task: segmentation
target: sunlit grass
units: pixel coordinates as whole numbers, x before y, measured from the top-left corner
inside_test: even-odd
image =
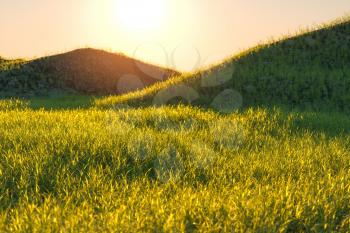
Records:
[[[30,98],[26,100],[0,100],[0,232],[227,232],[350,232],[350,120],[347,114],[349,96],[347,91],[349,68],[344,68],[349,57],[342,43],[329,43],[330,47],[320,50],[310,49],[310,39],[306,33],[300,37],[256,47],[232,58],[224,63],[193,74],[187,74],[126,95],[97,98],[82,96],[59,96],[48,98]],[[180,83],[194,89],[200,94],[197,104],[205,108],[191,106],[151,107],[158,92]],[[233,113],[221,114],[210,109],[212,98],[226,88],[232,88],[242,92],[246,107]],[[343,19],[313,34],[321,41],[327,41],[322,35],[338,40],[347,34],[348,19]],[[208,89],[203,87],[203,78],[226,74],[227,67],[236,64],[235,75],[228,82]],[[324,52],[311,65],[306,56],[313,56],[315,51]],[[255,95],[244,93],[245,87],[251,91],[253,83],[260,90]],[[338,60],[326,60],[327,70],[316,61],[341,56]],[[261,79],[262,69],[271,74],[270,78]],[[307,59],[291,60],[297,64],[289,66],[291,57],[303,57]],[[267,59],[275,59],[273,65],[265,67]],[[275,103],[287,103],[288,107],[277,108]],[[7,60],[3,62],[2,70],[10,66]],[[330,92],[326,95],[319,92],[325,88]],[[308,105],[310,100],[317,100],[312,107]],[[333,78],[324,82],[326,75]],[[278,79],[283,74],[284,79]]]
[[[160,231],[169,232],[216,231],[239,232],[255,231],[260,232],[332,231],[345,232],[350,231],[350,153],[349,118],[343,114],[322,114],[287,112],[277,109],[250,109],[240,113],[223,115],[190,107],[181,106],[122,110],[99,110],[93,109],[56,111],[4,108],[0,111],[0,231],[29,232],[108,232]]]

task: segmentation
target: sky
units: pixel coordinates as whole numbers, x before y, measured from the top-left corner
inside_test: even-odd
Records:
[[[157,64],[178,69],[182,71],[190,71],[210,64],[269,39],[296,32],[302,28],[311,27],[332,20],[350,13],[350,0],[344,0],[214,0],[59,0],[0,0],[0,56],[10,58],[25,58],[30,59],[43,56],[66,52],[78,48],[91,47],[114,52],[118,52]]]

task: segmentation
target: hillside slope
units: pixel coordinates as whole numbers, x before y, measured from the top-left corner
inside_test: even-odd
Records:
[[[116,54],[94,49],[79,49],[66,53],[42,58],[26,62],[24,61],[10,61],[4,60],[0,61],[0,96],[26,96],[45,95],[56,89],[63,91],[73,91],[86,94],[116,94],[123,93],[143,88],[156,82],[164,80],[174,75],[179,75],[176,71],[159,67],[130,58],[120,54]]]
[[[285,105],[298,108],[311,107],[315,109],[327,108],[331,107],[335,110],[346,111],[350,110],[350,21],[348,17],[311,31],[304,32],[298,35],[263,45],[257,46],[227,60],[221,64],[191,75],[183,76],[161,83],[141,91],[122,96],[111,97],[96,101],[97,106],[106,107],[124,103],[134,106],[156,104],[156,105],[180,102],[188,102],[192,104],[206,107],[210,106],[219,110],[230,111],[240,106],[269,105]]]

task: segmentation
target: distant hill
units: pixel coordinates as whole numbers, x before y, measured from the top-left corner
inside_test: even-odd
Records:
[[[124,93],[143,88],[156,82],[165,80],[174,75],[180,75],[176,71],[159,67],[122,55],[94,49],[79,49],[67,53],[41,58],[29,61],[18,60],[14,61],[5,60],[0,58],[0,96],[6,97],[17,96],[28,96],[47,95],[53,92],[75,92],[83,94],[96,94],[103,95]]]
[[[310,107],[314,109],[329,108],[341,111],[350,111],[350,21],[348,17],[312,30],[306,31],[297,35],[255,47],[231,58],[218,65],[194,74],[179,77],[127,95],[105,98],[96,102],[97,106],[106,107],[118,104],[128,104],[133,106],[166,103],[188,102],[192,104],[207,107],[214,107],[221,103],[223,108],[230,109],[230,103],[233,108],[241,105],[246,106],[267,105],[271,106],[282,105],[299,108]]]

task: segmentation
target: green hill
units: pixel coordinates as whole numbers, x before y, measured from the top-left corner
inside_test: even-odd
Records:
[[[125,56],[120,54],[116,54],[94,49],[79,49],[67,53],[41,58],[30,61],[17,60],[13,61],[9,60],[0,60],[0,96],[7,97],[47,96],[53,92],[88,94],[96,94],[100,95],[125,93],[134,90],[141,89],[158,81],[162,81],[174,75],[179,75],[178,72],[142,62]]]
[[[25,61],[20,59],[14,60],[10,60],[0,57],[0,74],[2,74],[4,72],[9,70],[18,68],[22,63],[23,65]]]
[[[123,103],[134,106],[183,102],[206,107],[211,106],[220,110],[230,111],[240,106],[251,106],[262,105],[266,106],[283,105],[300,108],[311,107],[315,109],[331,108],[335,110],[346,111],[350,110],[350,18],[344,18],[330,24],[324,25],[316,29],[303,32],[295,36],[286,38],[266,44],[257,46],[233,57],[225,61],[221,64],[196,73],[179,77],[151,87],[141,91],[122,96],[115,96],[96,101],[97,106],[111,106]]]

